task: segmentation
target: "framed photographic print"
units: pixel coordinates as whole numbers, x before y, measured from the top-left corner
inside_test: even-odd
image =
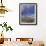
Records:
[[[37,3],[20,3],[19,6],[19,24],[22,25],[37,25]]]

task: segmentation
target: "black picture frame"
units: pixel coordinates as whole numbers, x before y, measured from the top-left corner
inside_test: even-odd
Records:
[[[37,3],[19,3],[19,24],[22,25],[37,25]],[[26,5],[25,4],[28,6],[29,5],[33,6],[34,4],[35,10],[35,23],[32,22],[28,23],[24,23],[22,22],[21,24],[21,13],[22,5]]]

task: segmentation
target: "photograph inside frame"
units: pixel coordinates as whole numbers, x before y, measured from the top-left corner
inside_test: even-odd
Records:
[[[20,24],[35,24],[33,25],[37,24],[37,4],[35,3],[20,3],[19,8],[19,12],[20,20]]]

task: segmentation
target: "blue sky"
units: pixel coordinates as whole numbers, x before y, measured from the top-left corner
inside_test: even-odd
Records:
[[[33,6],[31,5],[27,6],[29,5],[27,5],[22,8],[24,8],[21,13],[23,17],[24,16],[32,16],[33,13],[34,15],[35,8],[34,4]]]

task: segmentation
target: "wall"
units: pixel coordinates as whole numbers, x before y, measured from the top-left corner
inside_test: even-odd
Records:
[[[46,20],[45,22],[46,18],[46,7],[45,3],[46,5],[46,0],[3,0],[5,6],[11,10],[12,11],[10,11],[4,15],[6,17],[0,17],[0,23],[5,22],[3,21],[8,22],[8,25],[11,25],[14,30],[12,32],[8,31],[7,34],[4,30],[5,34],[4,32],[5,37],[10,37],[14,39],[14,38],[19,37],[33,37],[35,41],[36,40],[41,40],[46,41],[46,36],[45,38],[46,34]],[[24,2],[28,3],[26,2],[30,3],[34,2],[32,3],[37,3],[38,7],[37,5],[38,10],[37,13],[38,14],[37,17],[38,22],[37,20],[38,24],[36,26],[34,25],[21,25],[23,26],[19,25],[19,3],[26,3]]]

